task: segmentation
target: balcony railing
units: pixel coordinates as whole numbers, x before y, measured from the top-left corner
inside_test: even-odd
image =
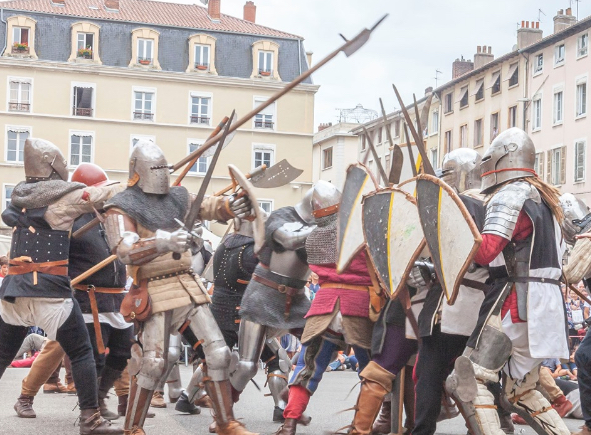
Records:
[[[73,116],[79,116],[92,117],[93,115],[93,109],[91,108],[87,108],[73,107]]]
[[[193,124],[204,124],[209,125],[210,119],[209,117],[195,116],[192,115],[190,118],[190,123]]]
[[[30,110],[30,104],[28,103],[18,103],[10,102],[9,105],[9,111],[29,112]]]
[[[153,121],[154,115],[153,113],[145,112],[134,112],[134,119],[137,120],[146,120]]]
[[[11,52],[14,54],[14,53],[18,53],[27,54],[30,52],[30,48],[27,46],[17,45],[13,45]]]
[[[274,124],[272,121],[263,121],[255,120],[255,128],[259,128],[272,129]]]

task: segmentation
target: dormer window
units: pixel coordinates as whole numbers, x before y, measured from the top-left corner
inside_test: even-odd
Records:
[[[29,35],[30,29],[26,27],[13,27],[13,40],[12,53],[29,53]]]
[[[259,53],[259,62],[258,71],[261,76],[271,76],[273,69],[273,51],[265,51],[261,50]]]
[[[210,62],[210,46],[201,44],[195,44],[195,68],[198,70],[205,71],[209,70]]]
[[[153,53],[154,42],[152,39],[148,39],[138,38],[137,58],[137,62],[142,65],[152,65],[154,56],[153,57]]]
[[[87,59],[93,59],[94,45],[94,33],[77,33],[77,57]]]

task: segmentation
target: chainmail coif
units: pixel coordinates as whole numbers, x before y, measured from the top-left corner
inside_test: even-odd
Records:
[[[73,191],[87,187],[83,183],[69,182],[61,180],[50,180],[48,181],[42,181],[31,183],[21,182],[15,186],[11,198],[13,204],[20,208],[27,208],[32,209],[45,207],[54,203],[63,196]]]
[[[306,241],[306,250],[308,257],[308,264],[332,264],[336,263],[337,253],[337,220],[338,216],[336,213],[331,215],[316,219],[317,227],[311,232]]]

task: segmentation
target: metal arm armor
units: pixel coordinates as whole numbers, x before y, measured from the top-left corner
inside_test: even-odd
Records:
[[[315,226],[303,226],[295,231],[290,228],[290,224],[285,224],[272,234],[275,241],[282,245],[285,249],[294,251],[301,248],[305,247],[306,240],[310,233],[314,230]]]
[[[156,246],[156,238],[150,238],[141,239],[136,232],[137,230],[132,219],[114,209],[107,211],[105,225],[107,241],[112,252],[117,255],[121,262],[127,265],[143,265],[154,259],[160,255]]]
[[[523,181],[518,181],[507,185],[501,188],[492,198],[487,205],[483,234],[494,234],[506,239],[511,240],[517,221],[519,215],[526,200],[530,199],[538,203],[541,201],[539,192],[532,186],[528,183]]]

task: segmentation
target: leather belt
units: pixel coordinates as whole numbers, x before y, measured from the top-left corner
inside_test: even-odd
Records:
[[[462,285],[478,290],[482,291],[486,293],[491,287],[481,282],[465,278],[463,278],[461,282]]]
[[[153,277],[147,278],[148,282],[165,279],[185,274],[191,273],[194,271],[191,269],[185,269],[187,270],[183,270],[166,274]]]
[[[321,287],[333,289],[358,290],[356,291],[369,291],[370,287],[370,286],[351,285],[342,283],[323,283],[322,282]]]
[[[552,284],[560,286],[563,283],[559,280],[549,278],[531,277],[509,277],[508,279],[507,277],[507,282],[520,283],[527,283],[531,282],[546,283]]]
[[[8,275],[21,275],[29,273],[33,273],[33,284],[37,286],[37,272],[58,276],[68,276],[68,259],[48,262],[36,263],[33,262],[31,257],[22,256],[10,260]]]
[[[96,287],[92,285],[76,285],[72,287],[76,290],[88,292],[92,315],[98,351],[101,355],[105,353],[105,349],[100,325],[98,307],[96,299],[96,293],[115,294],[120,294],[125,292],[125,288],[108,288]]]
[[[286,300],[284,314],[286,320],[289,316],[292,303],[292,296],[296,295],[300,293],[301,289],[291,287],[281,284],[275,282],[260,276],[253,273],[252,278],[253,280],[278,291],[281,293],[286,295]]]

